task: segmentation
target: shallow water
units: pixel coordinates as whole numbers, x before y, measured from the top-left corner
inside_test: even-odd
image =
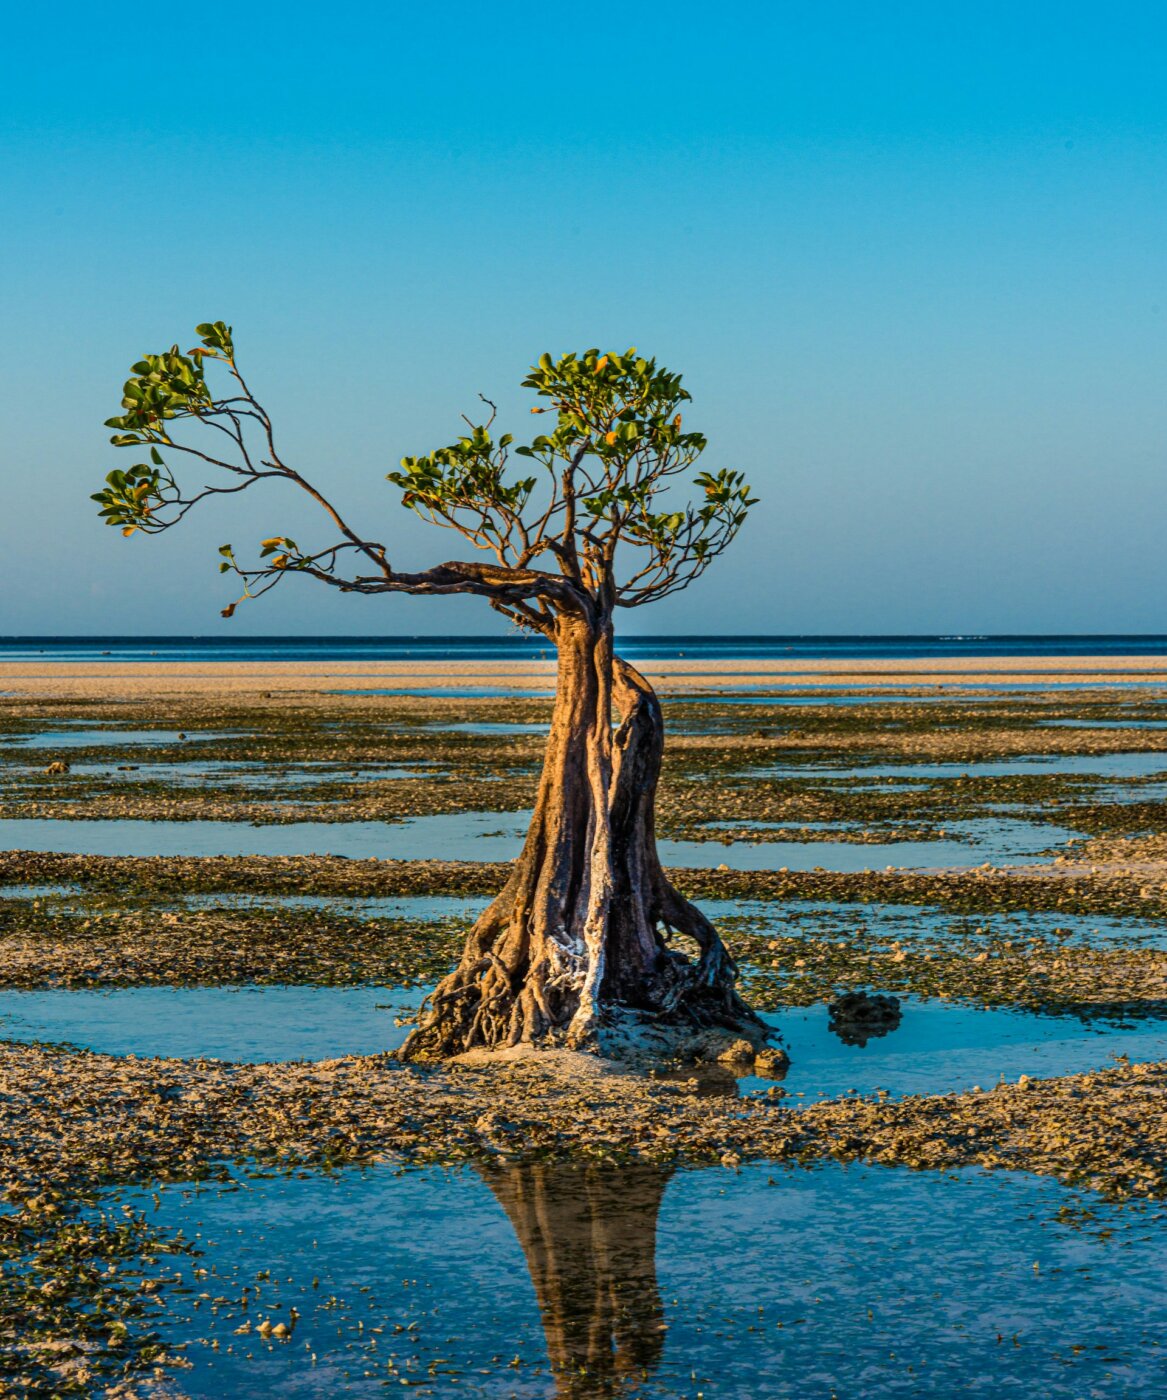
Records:
[[[408,1386],[427,1396],[533,1397],[766,1400],[968,1395],[1073,1400],[1161,1394],[1167,1314],[1167,1222],[1161,1209],[1108,1207],[1042,1178],[967,1170],[954,1176],[831,1163],[813,1170],[750,1164],[740,1170],[520,1165],[395,1173],[391,1168],[246,1181],[241,1187],[164,1188],[156,1210],[148,1193],[127,1197],[167,1231],[182,1230],[203,1255],[181,1263],[191,1291],[170,1296],[159,1330],[169,1345],[188,1343],[180,1388],[191,1397],[373,1396]],[[251,1329],[262,1321],[285,1322],[298,1312],[289,1342],[266,1342]]]
[[[1019,948],[1034,938],[1052,940],[1061,945],[1106,948],[1167,948],[1167,926],[1160,922],[1091,915],[1030,911],[1003,913],[980,912],[960,915],[931,906],[791,900],[698,901],[703,911],[716,922],[737,918],[779,934],[830,937],[835,931],[861,937],[869,943],[978,937],[1012,940]]]
[[[419,726],[428,731],[485,735],[518,734],[546,734],[549,729],[549,722],[531,723],[505,721],[489,722],[463,722],[443,723],[438,720]]]
[[[947,704],[986,703],[995,697],[987,695],[928,694],[908,694],[893,692],[866,694],[827,695],[743,694],[744,687],[735,687],[732,691],[674,694],[668,694],[664,701],[666,706],[681,703],[695,703],[713,705],[801,706],[838,706]]]
[[[23,900],[56,899],[81,896],[84,888],[78,884],[13,884],[7,885],[0,883],[0,898]]]
[[[395,688],[365,687],[333,690],[324,693],[338,695],[369,696],[399,696],[423,698],[457,698],[544,699],[553,698],[554,690],[532,690],[519,685],[510,687],[490,686],[449,686],[424,689],[420,688]]]
[[[296,788],[335,782],[342,783],[432,777],[435,769],[422,766],[435,761],[419,760],[411,767],[387,765],[356,769],[331,766],[258,767],[230,761],[202,762],[196,759],[185,763],[162,763],[140,762],[136,764],[88,763],[71,763],[71,773],[76,776],[110,777],[133,782],[160,781],[180,786],[200,786],[205,784],[226,787]]]
[[[835,767],[820,763],[776,766],[749,770],[744,776],[769,778],[822,779],[949,779],[963,777],[1042,776],[1046,774],[1074,774],[1121,778],[1142,778],[1167,773],[1167,752],[1124,752],[1100,754],[1040,755],[965,763],[917,763],[858,765]]]
[[[979,936],[1012,940],[1020,947],[1035,938],[1054,940],[1061,945],[1106,948],[1167,948],[1167,925],[1148,920],[1031,911],[958,915],[930,906],[798,900],[701,899],[697,902],[705,915],[719,925],[734,919],[781,935],[827,937],[833,934],[857,934],[872,942],[959,939]],[[218,892],[175,896],[173,905],[193,909],[222,908],[252,908],[325,909],[358,917],[472,921],[490,902],[490,898],[423,895],[374,897]],[[0,886],[0,898],[75,901],[81,908],[87,899],[80,885],[32,886]],[[725,930],[732,946],[732,923]]]
[[[1047,727],[1118,730],[1126,729],[1135,730],[1150,730],[1167,728],[1167,720],[1102,720],[1080,719],[1055,719],[1039,721],[1042,726]],[[1162,703],[1155,698],[1151,703]]]
[[[354,822],[323,823],[301,822],[256,826],[239,822],[45,819],[0,820],[0,848],[122,856],[277,855],[337,855],[357,859],[373,857],[416,860],[508,861],[519,855],[528,818],[525,814],[473,812],[422,816],[398,823]],[[666,865],[705,868],[722,864],[737,870],[811,870],[859,871],[894,866],[907,868],[970,867],[986,862],[1031,864],[1051,858],[1037,853],[1063,842],[1072,834],[1058,827],[1007,819],[950,824],[949,831],[967,834],[971,841],[947,840],[860,844],[840,841],[782,842],[659,841],[659,852]]]
[[[929,906],[796,900],[732,900],[699,898],[701,911],[716,923],[739,918],[776,933],[821,937],[836,932],[860,933],[874,941],[926,939],[976,935],[1012,939],[1021,945],[1032,938],[1055,939],[1066,946],[1167,948],[1167,925],[1150,921],[1041,912],[959,915]],[[245,907],[322,908],[370,918],[391,917],[425,920],[474,919],[490,902],[489,897],[419,896],[360,897],[215,893],[182,896],[181,903],[188,908]],[[76,894],[78,887],[24,888],[24,898],[40,893]]]
[[[250,1062],[333,1058],[347,1054],[375,1054],[401,1045],[408,1028],[394,1026],[394,1018],[419,1004],[425,989],[370,987],[274,987],[141,987],[110,990],[0,991],[0,1038],[21,1041],[62,1041],[107,1054],[173,1058],[212,1058]]]
[[[515,814],[471,812],[414,818],[400,823],[358,822],[299,822],[258,826],[231,821],[61,820],[21,819],[0,821],[0,845],[11,848],[103,855],[334,855],[358,858],[509,860],[518,854],[526,819]]]
[[[251,1062],[333,1058],[348,1054],[375,1054],[400,1046],[408,1030],[393,1023],[420,1002],[426,988],[281,987],[123,988],[107,991],[0,991],[0,1039],[66,1041],[101,1053],[182,1058],[207,1057]],[[900,1027],[863,1045],[847,1044],[829,1028],[826,1005],[781,1010],[764,1018],[776,1028],[793,1061],[782,1086],[793,1101],[883,1090],[894,1096],[988,1087],[1024,1073],[1040,1078],[1106,1067],[1114,1054],[1125,1053],[1135,1062],[1167,1056],[1167,1025],[1148,1021],[1126,1029],[1087,1025],[1072,1017],[1053,1017],[903,997]],[[769,1082],[746,1077],[740,1081],[745,1090],[769,1088]]]
[[[0,737],[0,748],[40,749],[133,746],[164,746],[245,737],[242,731],[201,731],[105,729],[75,727],[71,729],[49,730],[23,735],[9,735]]]
[[[885,1035],[868,1039],[866,1045],[848,1044],[829,1028],[826,1005],[785,1009],[762,1017],[777,1029],[792,1061],[781,1087],[792,1097],[831,1098],[853,1091],[864,1095],[885,1089],[891,1097],[990,1088],[1002,1079],[1015,1082],[1023,1073],[1036,1078],[1081,1073],[1108,1066],[1112,1057],[1126,1052],[1133,1061],[1159,1060],[1167,1056],[1167,1022],[1148,1021],[1128,1030],[1083,1022],[1073,1017],[1055,1017],[999,1008],[985,1008],[900,996],[902,1018],[898,1027]],[[769,1081],[746,1077],[739,1082],[745,1091],[769,1088]]]
[[[1007,819],[948,823],[947,832],[968,838],[862,844],[842,841],[711,842],[658,841],[664,863],[682,868],[723,864],[734,870],[824,870],[851,872],[889,868],[922,869],[954,867],[967,868],[989,862],[995,864],[1037,864],[1053,858],[1040,853],[1064,842],[1074,834],[1063,828],[1019,820]]]
[[[169,661],[323,661],[507,661],[553,657],[554,649],[546,640],[505,630],[494,636],[148,636],[15,636],[0,638],[0,653],[6,661],[147,661],[160,657]],[[1038,671],[1046,658],[1081,657],[1080,673],[1100,671],[1090,660],[1104,657],[1167,656],[1167,635],[1107,634],[849,636],[845,635],[730,635],[719,634],[622,635],[619,651],[630,659],[668,659],[681,657],[708,662],[750,658],[817,661],[861,658],[892,659],[1001,656],[1031,659]]]

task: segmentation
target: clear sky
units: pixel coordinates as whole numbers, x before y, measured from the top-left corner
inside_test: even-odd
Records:
[[[66,2],[8,9],[0,58],[0,569],[0,632],[497,632],[500,623],[478,600],[351,599],[296,580],[224,623],[215,547],[281,531],[312,539],[301,509],[275,489],[234,514],[212,507],[166,538],[126,540],[99,525],[87,496],[123,458],[105,443],[127,366],[142,352],[191,342],[196,321],[229,320],[246,366],[279,422],[286,454],[393,544],[401,567],[449,558],[453,541],[402,511],[383,475],[399,458],[449,441],[480,390],[497,399],[520,434],[531,430],[518,380],[541,351],[634,344],[684,373],[712,465],[744,466],[764,500],[732,552],[688,594],[624,617],[639,632],[1167,631],[1167,8],[1160,3],[696,3],[613,5],[300,3],[130,7]]]

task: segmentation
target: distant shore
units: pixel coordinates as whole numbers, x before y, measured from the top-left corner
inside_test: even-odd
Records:
[[[0,692],[19,697],[89,695],[136,697],[186,693],[325,691],[388,688],[406,690],[492,686],[522,692],[545,691],[554,685],[555,662],[518,658],[512,661],[427,660],[292,662],[203,661],[159,662],[90,661],[0,662]],[[663,693],[765,688],[898,690],[928,686],[1022,685],[1040,690],[1043,685],[1167,685],[1167,657],[1129,656],[880,658],[813,661],[806,659],[673,659],[638,662],[639,668]]]

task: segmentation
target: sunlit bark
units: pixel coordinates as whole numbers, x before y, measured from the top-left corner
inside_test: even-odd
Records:
[[[556,698],[540,784],[527,836],[510,881],[470,931],[459,965],[439,986],[402,1052],[407,1058],[435,1058],[476,1048],[547,1042],[591,1046],[607,1009],[619,1007],[690,1024],[737,1026],[753,1018],[734,990],[736,969],[713,925],[669,883],[657,854],[653,812],[664,744],[660,705],[651,686],[632,666],[612,654],[611,628],[596,628],[576,616],[557,620],[558,672]],[[674,934],[689,939],[695,958],[669,945]]]

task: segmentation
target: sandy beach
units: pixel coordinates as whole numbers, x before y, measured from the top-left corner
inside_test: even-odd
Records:
[[[496,686],[517,691],[545,691],[554,683],[555,661],[418,661],[269,662],[92,662],[60,661],[0,663],[0,693],[31,697],[103,696],[107,698],[238,692],[323,692],[339,689],[429,689],[441,687]],[[1027,684],[1074,685],[1126,684],[1167,685],[1167,660],[1141,656],[1040,658],[1003,656],[999,657],[808,661],[675,659],[646,661],[638,667],[662,692],[716,691],[740,687],[841,688],[902,690],[913,687]]]

